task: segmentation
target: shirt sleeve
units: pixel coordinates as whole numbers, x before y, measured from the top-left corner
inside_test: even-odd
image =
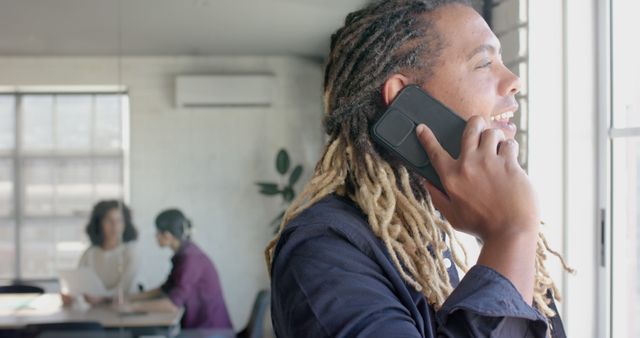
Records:
[[[202,272],[202,264],[198,264],[198,259],[197,257],[185,255],[175,262],[167,281],[161,286],[161,289],[170,300],[178,307],[184,306],[185,301],[189,298],[190,293],[195,289],[195,284],[199,279]]]
[[[486,266],[475,265],[465,276],[445,302],[436,315],[438,323],[438,337],[510,337],[547,337],[547,322],[545,317],[539,312],[526,303],[512,283],[498,272]]]
[[[306,337],[310,338],[329,337],[376,337],[423,338],[408,310],[395,296],[391,286],[376,263],[362,252],[345,240],[336,236],[322,235],[300,243],[280,257],[275,258],[272,280],[272,311],[277,337]]]

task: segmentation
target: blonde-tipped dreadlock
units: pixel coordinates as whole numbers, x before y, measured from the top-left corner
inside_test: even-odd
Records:
[[[303,211],[329,194],[336,193],[352,199],[367,216],[372,230],[383,242],[402,278],[410,285],[424,294],[430,304],[438,309],[453,290],[442,254],[451,248],[454,265],[467,272],[466,252],[454,233],[452,226],[437,213],[427,192],[420,183],[422,179],[374,145],[369,138],[369,126],[385,108],[380,98],[380,88],[388,76],[402,69],[418,70],[429,75],[443,45],[428,16],[419,16],[441,6],[456,3],[468,5],[464,0],[389,0],[379,2],[347,16],[344,26],[332,36],[331,50],[325,72],[324,96],[327,115],[324,121],[325,129],[331,138],[309,182],[285,213],[280,229]],[[546,293],[559,300],[560,296],[544,265],[547,251],[561,258],[564,267],[568,269],[560,256],[549,248],[541,233],[537,245],[534,305],[548,317],[555,316]],[[275,246],[279,238],[278,234],[265,249],[267,265],[271,266]],[[457,255],[460,250],[464,255],[464,260]]]

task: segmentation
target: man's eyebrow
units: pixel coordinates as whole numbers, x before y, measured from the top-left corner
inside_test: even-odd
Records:
[[[496,45],[490,44],[482,44],[476,48],[468,54],[468,58],[469,60],[474,56],[479,53],[483,52],[496,53],[501,53],[501,48],[494,46]]]

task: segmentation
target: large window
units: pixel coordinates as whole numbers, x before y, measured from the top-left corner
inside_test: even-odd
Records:
[[[80,255],[89,244],[84,229],[93,204],[100,199],[121,199],[125,197],[125,164],[127,149],[128,98],[122,93],[41,93],[0,93],[0,279],[47,279],[55,277],[57,270],[75,267]]]
[[[636,0],[611,0],[611,18],[610,22],[611,42],[611,96],[609,144],[611,148],[611,273],[611,337],[629,338],[640,337],[640,324],[637,320],[640,316],[640,128],[640,87],[637,82],[640,77],[640,49],[637,38],[637,14],[640,10],[640,3]]]

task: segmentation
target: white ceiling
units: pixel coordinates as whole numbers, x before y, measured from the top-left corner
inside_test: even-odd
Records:
[[[330,34],[340,26],[346,14],[364,5],[368,0],[24,0],[0,0],[0,56],[52,56],[115,55],[120,52],[124,55],[279,55],[290,54],[321,58],[327,52]]]

